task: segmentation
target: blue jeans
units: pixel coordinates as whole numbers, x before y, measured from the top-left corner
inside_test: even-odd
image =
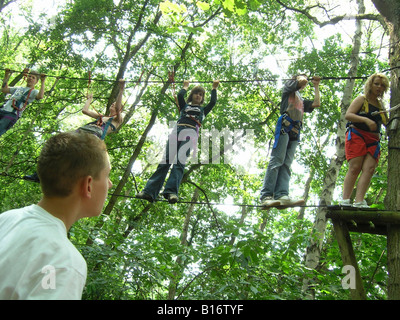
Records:
[[[14,125],[17,120],[17,118],[16,114],[2,110],[0,110],[0,136],[2,135]]]
[[[264,179],[260,195],[260,200],[267,196],[275,197],[273,199],[278,199],[283,196],[287,196],[289,193],[289,184],[291,173],[290,169],[294,158],[296,148],[299,142],[297,141],[289,141],[289,134],[281,134],[276,147],[272,150],[270,159]]]
[[[174,128],[171,134],[170,134],[163,159],[153,174],[148,181],[143,191],[145,193],[149,195],[155,200],[160,192],[160,191],[165,180],[171,165],[172,165],[172,169],[164,189],[163,194],[178,194],[180,184],[183,176],[185,165],[192,149],[197,142],[197,133],[195,129],[182,126],[179,126]]]

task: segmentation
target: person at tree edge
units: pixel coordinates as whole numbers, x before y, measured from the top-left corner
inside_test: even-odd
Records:
[[[303,124],[302,122],[304,112],[312,112],[315,108],[320,107],[320,93],[319,89],[320,77],[314,76],[311,80],[314,86],[314,100],[304,100],[301,96],[299,92],[305,88],[308,83],[307,76],[303,74],[292,76],[292,79],[286,82],[283,88],[280,110],[281,115],[277,122],[275,133],[275,139],[269,163],[266,172],[260,194],[261,205],[265,208],[276,206],[290,206],[303,204],[305,200],[294,200],[289,197],[289,185],[291,173],[291,166],[294,159],[296,148],[300,139],[300,132]]]
[[[344,180],[342,200],[340,202],[341,205],[348,206],[352,206],[350,198],[357,179],[359,175],[356,191],[355,199],[353,207],[370,208],[364,198],[369,186],[380,156],[380,133],[382,124],[386,124],[388,120],[382,104],[382,97],[389,87],[389,79],[383,74],[379,73],[375,73],[368,78],[364,87],[364,94],[357,97],[350,105],[346,113],[345,118],[349,121],[347,126],[345,146],[346,158],[348,162],[348,170]]]

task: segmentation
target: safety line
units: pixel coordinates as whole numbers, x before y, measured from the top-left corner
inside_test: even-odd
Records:
[[[264,208],[265,206],[260,205],[244,204],[226,203],[204,202],[178,200],[176,203],[201,205],[226,206],[248,207],[255,208]],[[290,207],[284,209],[297,207],[304,208],[326,208],[336,206],[335,204],[331,205],[318,205],[313,204],[309,205],[298,205]],[[116,194],[110,193],[107,195],[111,196],[127,198],[143,200],[143,199],[139,198],[135,196],[129,196],[121,194]],[[16,179],[27,180],[22,177],[18,176],[11,175],[5,172],[0,172],[0,176],[9,177]],[[383,212],[388,211],[392,212],[394,210],[379,209],[371,208],[367,211],[378,211]],[[156,199],[152,202],[168,202],[168,200],[164,199]],[[271,207],[266,209],[276,208],[279,209],[279,207]],[[344,205],[343,209],[347,209]]]
[[[247,207],[254,208],[265,208],[265,206],[259,205],[244,204],[224,203],[204,202],[188,201],[180,200],[175,203],[190,204],[200,205],[227,206]],[[296,207],[303,208],[327,208],[331,207],[340,206],[339,204],[321,205],[312,204],[308,205],[299,205],[291,206],[284,208],[280,207],[283,209],[296,208]],[[130,196],[119,194],[109,194],[109,196],[123,197],[128,198],[137,199],[147,201],[147,200],[142,199],[135,196]],[[382,209],[372,208],[366,208],[366,211],[370,211],[373,212],[377,211],[382,212],[393,212],[393,210]],[[168,200],[160,199],[156,199],[152,202],[168,202]],[[278,205],[277,207],[271,207],[263,210],[268,210],[274,208],[281,209]],[[341,209],[344,210],[348,209],[348,206],[341,206]],[[357,208],[355,209],[363,210],[363,208]],[[355,207],[349,207],[352,209]]]
[[[244,204],[224,203],[207,202],[189,201],[180,200],[176,203],[189,204],[204,205],[225,206],[249,207],[260,208],[264,208],[265,206],[260,205]],[[109,194],[109,196],[121,197],[128,198],[143,200],[143,199],[139,198],[135,196],[130,196],[119,194]],[[328,207],[328,205],[299,205],[294,207],[316,207],[314,208],[323,207]],[[156,199],[152,202],[168,202],[168,200],[164,199]]]
[[[274,82],[291,80],[291,78],[275,79],[277,78],[266,78],[262,79],[247,79],[225,80],[218,80],[222,83],[239,83],[262,82]],[[63,76],[47,75],[46,73],[46,77],[50,77],[62,79],[76,80],[85,81],[110,82],[117,82],[120,80],[102,79],[98,79],[90,77],[89,78],[85,77],[86,78],[76,77]],[[320,80],[355,80],[366,79],[370,76],[363,76],[351,77],[347,76],[343,77],[337,77],[323,76]],[[126,83],[130,82],[143,83],[141,82],[150,83],[165,83],[170,81],[157,80],[153,80],[141,81],[139,77],[139,80],[125,80]],[[400,69],[400,66],[396,66],[382,71],[380,72],[383,73],[391,71],[395,69]],[[203,81],[195,80],[190,83],[211,83],[214,81],[205,80]],[[13,73],[21,73],[21,71],[14,70],[8,69]],[[7,69],[1,68],[0,70],[5,70]],[[180,83],[184,81],[179,81]]]

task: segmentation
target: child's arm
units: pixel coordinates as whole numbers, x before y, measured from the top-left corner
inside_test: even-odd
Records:
[[[41,82],[41,86],[38,94],[36,97],[36,101],[37,100],[43,99],[44,95],[45,85],[44,85],[46,77],[46,75],[45,74],[41,74],[40,77]]]
[[[9,76],[10,78],[11,73],[10,69],[5,69],[5,74],[2,85],[2,92],[6,94],[9,94],[10,92],[10,90],[8,86]]]
[[[116,104],[115,106],[117,114],[116,115],[116,119],[118,122],[122,122],[122,117],[121,113],[122,109],[122,99],[125,85],[125,81],[124,79],[120,79],[119,82],[119,92],[116,100]]]
[[[314,86],[315,93],[314,100],[312,104],[312,107],[315,108],[320,107],[320,96],[319,85],[321,78],[317,76],[314,76],[311,80]]]
[[[212,85],[211,98],[210,102],[207,105],[204,109],[204,115],[206,116],[212,109],[215,105],[217,100],[217,89],[219,85],[220,81],[218,80],[214,80]]]
[[[100,116],[97,114],[98,113],[91,110],[89,110],[89,108],[93,100],[93,94],[91,93],[89,93],[86,100],[85,104],[82,109],[82,113],[95,119],[96,119]]]
[[[186,103],[185,99],[185,95],[187,91],[189,86],[189,82],[188,80],[184,80],[182,90],[181,89],[177,96],[178,100],[178,102],[180,110],[181,110],[185,107]]]

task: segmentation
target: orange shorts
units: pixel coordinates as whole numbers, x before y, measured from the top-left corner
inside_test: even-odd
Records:
[[[351,128],[346,132],[345,151],[347,161],[356,157],[365,156],[368,152],[372,155],[377,162],[379,161],[380,153],[380,148],[379,137],[372,133],[363,130]]]

